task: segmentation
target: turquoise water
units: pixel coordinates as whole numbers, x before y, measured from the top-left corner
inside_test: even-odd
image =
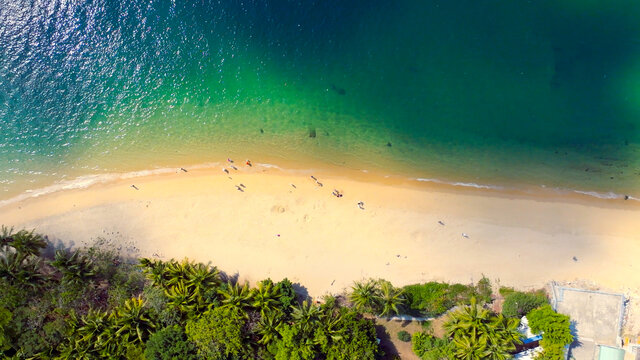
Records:
[[[640,196],[640,4],[636,1],[395,1],[183,1],[0,1],[0,199],[79,176],[194,164],[225,159],[227,154],[304,162],[311,160],[352,168],[378,170],[415,178],[516,187],[541,186]]]

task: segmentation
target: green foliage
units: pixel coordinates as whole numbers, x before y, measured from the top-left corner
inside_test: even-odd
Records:
[[[525,315],[532,310],[547,303],[548,300],[545,293],[541,291],[526,293],[515,291],[506,295],[502,308],[502,314],[507,317],[517,317],[519,318]]]
[[[7,330],[7,326],[11,322],[12,315],[10,311],[4,308],[0,307],[0,353],[10,348],[10,341],[8,337]]]
[[[403,287],[407,298],[407,307],[408,312],[415,315],[436,316],[445,312],[454,306],[459,301],[466,300],[469,294],[474,294],[474,290],[472,287],[458,284],[454,285],[450,285],[445,283],[431,282],[423,284],[416,284]]]
[[[275,284],[275,289],[279,296],[279,304],[280,310],[284,313],[289,314],[291,311],[293,306],[297,305],[297,295],[290,280],[286,278]]]
[[[175,325],[163,329],[153,334],[146,343],[146,349],[144,353],[146,360],[171,360],[175,359],[186,360],[194,360],[198,359],[197,354],[197,348],[192,342],[188,340],[184,330],[180,327]]]
[[[97,270],[91,261],[77,250],[72,253],[70,253],[64,250],[57,250],[55,253],[55,260],[50,264],[62,273],[62,282],[69,284],[80,284],[95,276]]]
[[[476,285],[476,289],[477,297],[480,301],[486,303],[491,302],[492,292],[492,287],[491,283],[489,279],[483,275]]]
[[[447,335],[453,343],[455,358],[462,359],[505,359],[510,357],[510,352],[515,350],[515,344],[520,343],[520,336],[516,329],[519,324],[519,319],[506,318],[501,315],[494,315],[476,304],[475,298],[472,297],[470,306],[463,306],[450,314],[443,326]]]
[[[245,335],[242,331],[246,321],[243,312],[238,308],[229,306],[223,307],[215,308],[204,313],[201,317],[196,320],[191,320],[187,323],[186,330],[187,337],[195,344],[199,355],[208,359],[238,359],[247,357],[248,350],[244,340]]]
[[[419,357],[424,360],[446,360],[454,358],[454,348],[448,339],[440,339],[424,332],[418,332],[413,334],[411,341],[412,343],[412,351]]]
[[[402,341],[404,342],[408,342],[411,341],[412,337],[407,331],[402,330],[397,333],[397,338]]]
[[[536,334],[543,333],[543,345],[558,345],[562,346],[570,344],[573,342],[573,336],[571,333],[569,316],[557,313],[552,309],[549,304],[533,310],[526,315],[532,332]]]
[[[500,295],[504,297],[505,297],[512,293],[516,291],[513,287],[500,287],[499,292]]]
[[[535,357],[536,360],[565,360],[564,346],[560,344],[551,344],[543,339],[541,342],[541,346],[543,347],[543,351],[537,354]]]
[[[381,279],[377,280],[370,279],[362,282],[355,282],[352,287],[352,291],[349,295],[349,299],[357,310],[371,313],[383,316],[389,316],[400,313],[406,301],[404,290],[396,288],[389,282]]]

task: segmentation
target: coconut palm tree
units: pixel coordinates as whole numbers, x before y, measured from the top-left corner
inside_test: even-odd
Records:
[[[386,281],[380,281],[380,291],[378,295],[378,302],[381,308],[380,316],[388,316],[399,313],[399,310],[405,302],[404,291],[401,289],[394,288],[390,282]]]
[[[294,325],[300,329],[302,333],[307,334],[311,334],[315,326],[324,316],[324,315],[319,307],[314,305],[309,301],[305,300],[301,305],[293,307],[293,310],[291,314],[291,318],[293,319]]]
[[[223,297],[222,301],[223,307],[234,307],[243,310],[251,306],[252,295],[246,282],[242,287],[237,283],[232,285],[230,283],[226,288],[218,290],[219,294]]]
[[[355,282],[352,287],[352,291],[349,295],[349,300],[353,303],[356,310],[363,311],[374,311],[378,307],[378,303],[380,296],[380,292],[375,281],[370,279],[364,282]]]
[[[33,258],[25,259],[17,253],[9,252],[0,258],[0,277],[6,279],[11,283],[17,285],[26,286],[34,288],[38,287],[45,278],[39,271],[41,260],[40,258]]]
[[[447,336],[452,339],[454,345],[456,359],[503,359],[511,357],[509,352],[515,349],[515,344],[520,342],[517,331],[518,319],[507,319],[500,315],[493,315],[487,310],[477,305],[476,299],[472,297],[470,306],[463,306],[449,314],[449,318],[443,325]]]
[[[206,290],[217,287],[221,283],[219,269],[201,263],[193,264],[189,263],[187,267],[187,278],[185,282],[188,287],[192,288],[194,293],[198,296],[202,296]]]
[[[252,299],[251,306],[259,310],[262,317],[264,317],[266,312],[275,311],[279,304],[280,293],[274,288],[274,284],[270,281],[263,281],[258,283],[258,287],[252,290]]]
[[[115,336],[121,338],[124,343],[144,343],[155,328],[155,324],[150,318],[148,309],[144,305],[144,301],[139,297],[126,300],[124,304],[113,311],[111,315],[113,319],[115,332]]]
[[[46,247],[46,242],[40,234],[36,234],[33,230],[31,231],[21,230],[15,233],[13,232],[13,228],[8,228],[3,225],[0,231],[0,245],[5,254],[9,252],[9,247],[13,248],[18,255],[19,260],[23,260],[33,255],[38,256],[41,250]]]
[[[80,255],[79,251],[77,250],[70,254],[66,251],[62,250],[57,250],[55,253],[55,257],[51,265],[61,271],[63,276],[62,281],[69,284],[82,284],[88,279],[96,275],[97,271],[96,267],[91,260],[84,256]]]
[[[261,336],[257,343],[267,345],[277,339],[279,335],[277,328],[281,323],[281,315],[279,312],[273,311],[271,312],[267,312],[262,315],[258,323],[258,332]]]

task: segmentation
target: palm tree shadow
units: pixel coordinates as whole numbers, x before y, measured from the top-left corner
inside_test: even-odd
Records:
[[[237,284],[239,280],[239,274],[240,273],[236,272],[232,275],[230,275],[227,273],[223,271],[220,271],[220,277],[223,282],[225,282],[229,283],[233,285]]]
[[[399,356],[399,352],[393,343],[389,334],[383,325],[375,324],[376,335],[379,340],[380,338],[380,345],[379,343],[380,348],[384,353],[384,357],[381,359],[393,359]]]
[[[575,320],[571,320],[570,323],[570,328],[571,334],[575,340],[570,344],[569,349],[569,358],[572,358],[573,354],[572,354],[574,349],[580,347],[584,344],[579,340],[578,336],[578,332],[577,327],[578,322]]]
[[[299,283],[293,283],[292,286],[296,294],[296,296],[300,301],[304,301],[308,299],[309,299],[309,294],[307,288]]]
[[[75,247],[75,242],[72,241],[64,242],[60,239],[56,237],[43,236],[47,244],[47,245],[41,252],[41,256],[47,259],[54,259],[56,250],[65,250],[69,252]]]

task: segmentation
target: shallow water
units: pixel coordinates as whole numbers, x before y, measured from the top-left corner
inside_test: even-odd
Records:
[[[541,186],[640,196],[640,21],[640,3],[632,1],[542,1],[538,2],[414,1],[384,2],[368,1],[196,2],[138,1],[0,1],[0,200],[56,182],[86,175],[190,165],[223,159],[229,154],[301,162],[312,160],[353,168],[376,169],[409,177],[514,187]]]

